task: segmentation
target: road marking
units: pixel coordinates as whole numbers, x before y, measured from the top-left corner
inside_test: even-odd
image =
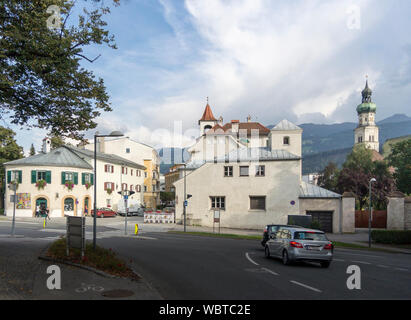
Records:
[[[398,267],[394,268],[395,270],[404,271],[408,271],[408,269],[403,268],[399,268]]]
[[[377,265],[378,267],[385,268],[390,268],[388,266],[382,265]]]
[[[362,261],[356,261],[352,260],[352,262],[357,263],[369,265],[371,265],[371,263]]]
[[[293,280],[290,280],[291,283],[298,285],[311,290],[317,292],[321,293],[322,291],[320,290],[309,286],[298,282]]]
[[[262,270],[263,270],[272,274],[278,276],[279,274],[269,269],[263,267]]]
[[[255,265],[259,265],[259,264],[252,260],[247,252],[245,255],[248,260]]]

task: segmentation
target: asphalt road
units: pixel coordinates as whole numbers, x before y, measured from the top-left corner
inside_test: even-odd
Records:
[[[141,231],[142,238],[124,237],[117,236],[123,227],[121,219],[98,219],[98,244],[114,249],[122,256],[132,261],[133,268],[139,272],[160,294],[165,299],[214,299],[218,300],[239,299],[251,300],[256,299],[411,299],[411,255],[402,254],[340,249],[335,250],[334,260],[328,269],[322,269],[318,264],[302,263],[284,267],[279,260],[264,258],[263,249],[258,241],[203,237],[199,236]],[[30,277],[30,267],[35,269],[36,265],[30,265],[30,254],[23,260],[19,258],[19,250],[30,252],[33,257],[48,243],[64,233],[65,228],[64,223],[56,221],[48,225],[48,230],[42,230],[41,221],[27,222],[18,222],[16,234],[24,235],[24,238],[11,240],[7,238],[11,225],[9,221],[0,221],[0,246],[1,256],[8,255],[13,264],[15,271],[9,270],[16,279],[23,278],[14,289],[17,293],[19,285],[27,282]],[[346,283],[348,278],[347,269],[351,265],[357,265],[361,271],[361,290],[348,290]],[[139,218],[130,218],[130,232],[134,222],[139,222]],[[13,251],[8,245],[12,243],[17,249]],[[91,227],[89,223],[87,230],[90,237]]]

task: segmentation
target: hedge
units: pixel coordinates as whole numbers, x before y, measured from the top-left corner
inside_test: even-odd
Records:
[[[372,230],[371,235],[372,241],[373,239],[376,243],[389,244],[411,244],[411,230],[404,231],[400,230]]]

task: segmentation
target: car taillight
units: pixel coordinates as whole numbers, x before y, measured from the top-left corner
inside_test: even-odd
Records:
[[[327,243],[324,247],[324,249],[329,250],[333,249],[332,248],[332,243],[328,244]]]
[[[303,248],[303,245],[300,243],[295,241],[291,241],[290,244],[292,247],[301,248]]]

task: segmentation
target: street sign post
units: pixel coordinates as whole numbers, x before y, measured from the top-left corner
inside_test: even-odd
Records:
[[[128,208],[128,197],[134,194],[136,192],[134,191],[122,190],[124,191],[119,191],[118,194],[122,195],[124,200],[125,216],[125,235],[127,235],[127,226]]]

